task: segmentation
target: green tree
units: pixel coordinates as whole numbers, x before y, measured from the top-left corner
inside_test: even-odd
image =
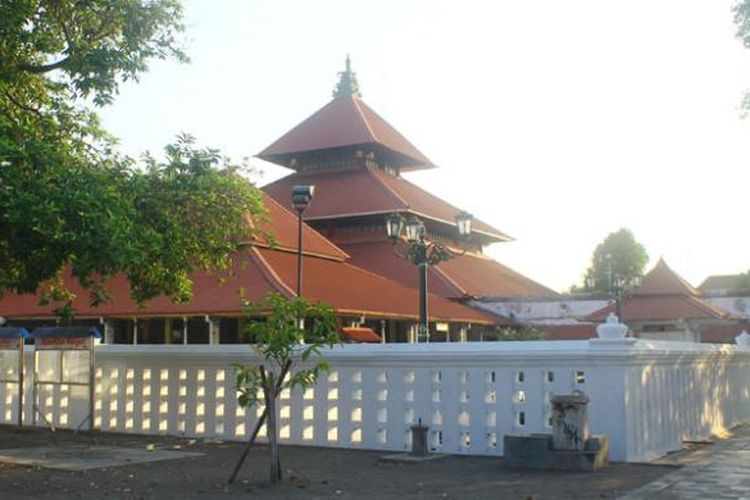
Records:
[[[160,162],[147,156],[141,165],[117,153],[115,139],[101,128],[95,108],[112,102],[122,81],[137,80],[153,59],[187,60],[177,38],[183,30],[181,5],[174,0],[5,0],[0,3],[0,240],[0,291],[31,293],[42,290],[46,298],[63,302],[62,310],[69,310],[71,295],[62,284],[63,275],[69,271],[90,292],[93,303],[107,299],[102,283],[116,272],[124,272],[130,281],[133,297],[141,302],[164,293],[177,301],[189,300],[193,291],[189,275],[196,270],[226,268],[239,243],[250,236],[246,217],[262,213],[261,197],[239,174],[241,169],[222,158],[216,150],[197,148],[190,136],[183,136],[166,148],[166,161]]]
[[[734,21],[736,27],[735,36],[741,40],[745,48],[750,48],[750,0],[737,0],[733,7]],[[745,118],[750,110],[750,92],[746,92],[742,104]]]
[[[270,294],[261,306],[250,309],[251,317],[264,310],[271,311],[266,319],[259,321],[251,321],[246,330],[260,363],[251,365],[233,364],[235,372],[235,388],[238,394],[238,404],[245,409],[259,403],[261,394],[264,409],[246,449],[229,480],[233,482],[264,421],[271,450],[270,480],[273,484],[283,477],[279,458],[277,416],[277,400],[282,390],[300,388],[305,389],[313,386],[321,373],[328,372],[329,366],[320,353],[323,348],[331,347],[340,342],[333,310],[326,305],[309,303],[302,299],[288,300],[278,294]]]
[[[591,264],[585,274],[583,287],[576,291],[610,293],[616,287],[622,290],[630,288],[636,284],[638,279],[643,276],[645,266],[648,260],[648,255],[643,245],[636,241],[631,231],[624,227],[617,231],[609,234],[596,248],[592,256]]]
[[[532,327],[526,326],[520,327],[504,327],[497,330],[497,341],[531,341],[546,340],[546,335],[544,332]]]

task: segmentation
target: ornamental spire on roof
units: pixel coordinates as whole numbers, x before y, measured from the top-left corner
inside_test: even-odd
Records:
[[[353,96],[351,97],[361,98],[358,81],[357,82],[356,74],[351,69],[351,63],[349,55],[347,53],[345,70],[338,73],[340,79],[332,93],[333,98]]]

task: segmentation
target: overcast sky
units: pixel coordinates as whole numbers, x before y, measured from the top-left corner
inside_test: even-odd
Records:
[[[203,145],[217,147],[235,158],[253,155],[326,103],[348,52],[366,102],[406,136],[440,168],[405,177],[515,237],[517,241],[490,246],[489,255],[558,291],[580,280],[595,246],[610,232],[627,226],[646,247],[653,265],[660,256],[695,286],[708,275],[750,270],[748,190],[750,154],[750,122],[740,119],[739,104],[750,83],[750,53],[734,38],[730,0],[609,0],[419,1],[197,1],[186,1],[188,66],[159,61],[138,83],[125,85],[115,104],[103,110],[104,125],[121,139],[123,150],[134,155],[147,150],[157,153],[181,131],[195,135]],[[286,172],[256,159],[252,161],[266,172],[258,183],[265,184]]]

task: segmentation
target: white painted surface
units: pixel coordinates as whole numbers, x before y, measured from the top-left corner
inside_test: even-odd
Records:
[[[576,299],[572,298],[564,300],[554,299],[534,301],[510,301],[506,300],[488,301],[472,301],[471,305],[495,314],[514,319],[522,323],[561,324],[574,324],[583,318],[607,306],[611,301],[604,299]]]
[[[410,449],[408,427],[420,418],[431,427],[432,447],[441,452],[480,455],[502,455],[502,438],[504,434],[549,433],[549,395],[582,390],[592,399],[589,410],[591,433],[610,436],[613,460],[646,461],[680,447],[682,440],[703,438],[750,419],[750,348],[688,343],[594,339],[590,341],[565,341],[427,344],[345,345],[326,354],[334,369],[330,376],[322,378],[314,390],[283,395],[280,406],[281,443],[397,451]],[[236,407],[230,363],[255,361],[248,345],[99,345],[97,351],[95,428],[106,431],[197,436],[242,441],[252,432],[259,409],[246,412]],[[63,387],[40,390],[40,409],[59,427],[69,427],[84,400]],[[14,391],[0,384],[0,422],[14,424]],[[25,420],[31,423],[31,404],[26,407]],[[31,370],[31,352],[26,367]]]
[[[721,309],[744,319],[750,319],[750,297],[744,296],[731,296],[727,297],[704,297],[704,300]]]

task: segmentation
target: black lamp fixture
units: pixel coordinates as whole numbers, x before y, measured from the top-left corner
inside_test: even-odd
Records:
[[[423,338],[429,343],[427,291],[427,269],[429,265],[434,265],[462,255],[466,253],[466,248],[459,252],[454,251],[442,243],[431,241],[426,241],[426,228],[422,221],[413,215],[406,218],[400,214],[396,213],[388,217],[386,221],[386,229],[388,237],[396,254],[408,260],[419,267],[420,284],[419,289],[420,296],[419,313],[418,339]],[[455,215],[456,226],[461,239],[469,240],[471,235],[471,224],[473,216],[467,212],[461,211]],[[398,251],[396,245],[404,234],[406,241],[406,251],[402,253]]]
[[[292,187],[292,202],[295,210],[301,213],[307,208],[313,197],[315,185],[296,185]]]

